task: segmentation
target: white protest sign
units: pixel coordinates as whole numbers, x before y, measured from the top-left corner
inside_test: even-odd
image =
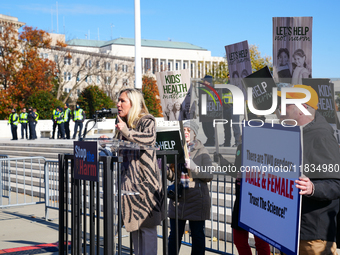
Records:
[[[287,254],[297,254],[298,250],[300,222],[300,198],[299,191],[295,186],[295,180],[299,178],[300,174],[301,156],[302,152],[301,141],[301,132],[300,127],[282,127],[281,125],[265,124],[261,127],[244,126],[243,131],[242,166],[242,173],[239,226],[256,235],[275,247]]]
[[[157,83],[165,122],[166,121],[174,121],[190,119],[190,99],[191,101],[190,93],[190,89],[191,85],[190,80],[190,69],[183,69],[185,70],[172,71],[160,72],[156,73]]]

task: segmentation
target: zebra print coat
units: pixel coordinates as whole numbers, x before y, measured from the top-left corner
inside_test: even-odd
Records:
[[[129,232],[135,231],[142,227],[153,227],[160,224],[161,220],[163,220],[165,216],[163,205],[163,199],[160,175],[156,162],[156,150],[121,150],[119,155],[123,156],[122,173],[122,190],[134,192],[139,192],[139,195],[127,195],[122,197],[122,216],[126,230]],[[156,141],[155,120],[152,115],[144,115],[138,122],[135,129],[131,129],[126,127],[119,132],[117,138],[126,140],[143,145],[154,146]]]

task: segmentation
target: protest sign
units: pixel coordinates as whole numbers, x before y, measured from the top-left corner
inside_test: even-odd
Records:
[[[319,98],[318,108],[318,112],[325,117],[328,123],[332,124],[336,124],[336,125],[338,129],[340,128],[339,121],[337,115],[336,106],[335,108],[334,84],[330,83],[330,79],[319,79],[313,78],[315,79],[303,79],[303,84],[311,86],[317,93]]]
[[[290,83],[294,85],[298,84],[302,84],[302,78],[312,78],[312,29],[313,17],[273,17],[273,76],[276,83]]]
[[[191,87],[190,78],[190,69],[183,69],[185,70],[171,71],[161,72],[157,72],[156,75],[157,82],[162,108],[164,119],[166,121],[174,121],[190,119],[190,105],[191,101],[190,94]]]
[[[298,250],[300,219],[300,199],[299,191],[295,186],[295,180],[299,178],[300,174],[301,156],[302,151],[301,146],[301,131],[300,127],[283,127],[280,125],[265,124],[260,128],[255,128],[248,126],[244,126],[243,131],[242,166],[242,173],[240,203],[239,226],[252,233],[287,254],[297,254]]]
[[[277,86],[276,85],[269,70],[267,66],[266,66],[243,79],[243,83],[245,84],[246,88],[253,88],[252,93],[252,100],[254,108],[258,110],[266,110],[271,108],[273,103],[273,96],[272,89]]]
[[[175,130],[171,131],[158,131],[156,137],[156,146],[160,148],[160,150],[177,150],[178,152],[177,159],[177,163],[185,163],[183,147],[181,142],[179,130]],[[175,156],[173,155],[168,155],[167,158],[167,163],[175,163]]]
[[[246,98],[247,92],[242,83],[242,78],[246,77],[252,73],[251,61],[250,57],[250,53],[247,41],[243,41],[238,43],[225,46],[227,60],[230,77],[229,83],[235,85],[241,89]]]
[[[97,141],[90,142],[78,141],[74,141],[74,178],[77,179],[93,181],[98,182],[99,180],[98,154],[98,146]]]

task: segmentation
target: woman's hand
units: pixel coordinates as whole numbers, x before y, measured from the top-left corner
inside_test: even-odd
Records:
[[[121,119],[118,114],[117,117],[119,122],[114,126],[120,131],[126,127],[126,123],[123,121]]]

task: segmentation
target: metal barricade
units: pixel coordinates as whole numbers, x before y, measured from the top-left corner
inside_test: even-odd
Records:
[[[114,254],[115,247],[113,239],[117,232],[120,240],[122,235],[120,227],[121,221],[121,215],[116,212],[116,203],[120,204],[120,197],[116,194],[120,189],[116,188],[120,186],[119,177],[115,177],[115,173],[120,173],[120,162],[122,162],[122,157],[100,157],[103,167],[102,171],[100,172],[101,178],[99,182],[88,181],[75,179],[73,175],[73,165],[74,155],[59,155],[59,254],[68,254],[69,246],[71,249],[71,254],[80,254],[85,253],[89,241],[90,254],[100,254],[100,250],[103,249],[105,254]],[[121,250],[121,243],[118,241],[118,251]]]
[[[0,175],[1,181],[0,186],[0,196],[3,197],[8,197],[8,189],[1,188],[2,187],[6,187],[10,184],[8,184],[9,176],[7,175],[9,175],[7,163],[9,162],[5,161],[1,161],[0,165],[1,173],[1,177]],[[0,159],[3,159],[8,158],[8,155],[0,155]]]
[[[44,174],[43,161],[45,161],[45,157],[33,157],[11,158],[0,158],[0,208],[6,207],[42,203],[44,202]]]

